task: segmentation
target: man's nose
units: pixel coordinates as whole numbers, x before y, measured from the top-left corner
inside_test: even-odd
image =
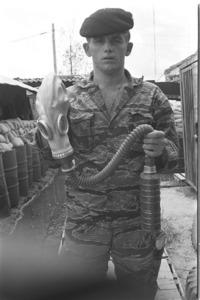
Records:
[[[104,47],[105,52],[112,52],[112,45],[110,41],[106,41]]]

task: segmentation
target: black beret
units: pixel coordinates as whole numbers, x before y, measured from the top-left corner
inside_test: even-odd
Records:
[[[112,34],[120,32],[124,32],[133,28],[134,22],[133,23],[133,18],[131,13],[119,8],[104,8],[106,9],[101,9],[97,11],[84,20],[80,30],[80,35],[84,37],[95,37]]]

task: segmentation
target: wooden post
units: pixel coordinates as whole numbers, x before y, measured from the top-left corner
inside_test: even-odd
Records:
[[[52,38],[53,52],[53,56],[54,70],[55,74],[57,74],[57,66],[56,57],[56,53],[55,38],[55,33],[54,24],[52,24]]]
[[[198,272],[197,281],[197,296],[199,300],[200,298],[200,257],[199,253],[200,249],[200,231],[199,233],[200,227],[200,102],[199,104],[200,98],[200,4],[198,4],[198,86],[197,90],[198,89],[197,93],[198,97],[197,107],[198,111],[198,135],[197,162],[198,167],[197,170],[197,274]]]

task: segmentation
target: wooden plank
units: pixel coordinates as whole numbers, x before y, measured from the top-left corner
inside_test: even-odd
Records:
[[[169,265],[166,258],[165,258],[163,259],[162,260],[161,265],[157,282],[158,282],[158,286],[159,288],[155,298],[155,300],[180,300],[182,299],[180,294],[176,286],[175,282],[173,278],[173,275],[170,270]]]
[[[169,181],[170,182],[164,181],[162,182],[161,180],[160,184],[160,188],[164,188],[177,187],[184,186],[188,186],[188,185],[185,181],[181,181],[181,182],[177,180],[173,181],[175,182]]]
[[[185,176],[183,176],[183,173],[174,173],[174,175],[175,179],[181,181],[185,181]]]

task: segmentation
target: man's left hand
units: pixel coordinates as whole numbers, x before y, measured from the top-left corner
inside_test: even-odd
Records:
[[[153,157],[157,157],[161,155],[162,155],[165,145],[164,141],[165,135],[166,134],[162,131],[160,131],[154,130],[154,131],[146,135],[143,140],[143,148],[146,155]]]

